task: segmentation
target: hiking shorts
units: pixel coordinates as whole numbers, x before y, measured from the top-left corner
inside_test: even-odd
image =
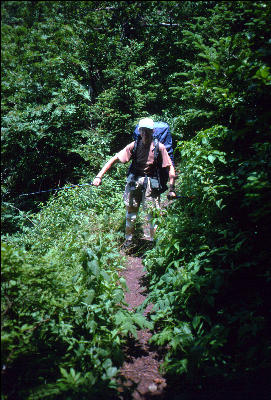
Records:
[[[130,174],[127,179],[127,181],[123,197],[125,205],[128,207],[132,207],[139,208],[142,203],[142,205],[144,210],[153,208],[160,209],[160,195],[157,180],[149,177],[134,176],[133,174]]]

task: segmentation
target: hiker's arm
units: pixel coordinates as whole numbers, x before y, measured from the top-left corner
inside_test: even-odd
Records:
[[[114,163],[119,161],[117,155],[115,155],[107,162],[97,175],[93,181],[93,185],[95,186],[99,186],[101,183],[103,175],[112,167]]]
[[[169,182],[170,186],[168,196],[170,198],[174,198],[176,197],[175,186],[175,180],[176,178],[175,169],[172,163],[169,168]]]

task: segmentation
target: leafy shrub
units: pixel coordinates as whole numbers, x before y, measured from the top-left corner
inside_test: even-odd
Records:
[[[236,173],[231,168],[231,163],[235,163],[230,152],[226,154],[223,150],[229,146],[229,131],[224,127],[216,126],[200,133],[192,140],[179,145],[182,161],[181,188],[183,194],[187,194],[190,198],[171,205],[166,214],[159,217],[159,228],[156,248],[148,253],[145,264],[151,277],[149,301],[155,304],[152,319],[155,324],[155,333],[151,341],[159,345],[170,345],[163,367],[170,373],[184,374],[193,382],[199,382],[206,377],[223,376],[229,378],[269,366],[270,338],[268,332],[270,299],[267,293],[270,288],[270,274],[268,266],[268,227],[267,211],[264,205],[269,185],[264,170],[251,176],[251,168],[263,163],[257,149],[242,171],[242,186],[236,186]],[[240,202],[238,210],[232,208],[232,203],[237,197]],[[261,207],[254,207],[255,198]],[[254,194],[250,196],[252,189]]]
[[[118,367],[123,359],[122,348],[129,334],[136,335],[136,327],[149,326],[142,315],[129,313],[124,307],[124,291],[126,287],[125,279],[119,277],[118,271],[123,268],[123,261],[118,251],[118,241],[123,234],[115,232],[117,222],[122,213],[107,215],[107,204],[114,207],[113,197],[120,197],[119,193],[111,195],[111,199],[104,199],[105,194],[85,188],[62,191],[48,202],[38,214],[32,216],[32,226],[27,220],[22,228],[24,232],[5,237],[2,249],[2,343],[3,397],[8,398],[14,396],[33,399],[50,398],[81,398],[114,397]],[[111,185],[105,184],[105,192],[111,189]]]

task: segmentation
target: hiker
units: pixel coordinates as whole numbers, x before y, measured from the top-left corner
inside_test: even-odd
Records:
[[[136,151],[135,160],[130,168],[124,193],[124,202],[126,206],[126,223],[124,248],[129,247],[132,243],[135,222],[141,203],[143,208],[147,213],[150,231],[150,240],[153,241],[156,228],[153,224],[152,219],[152,210],[160,208],[160,200],[159,179],[157,179],[157,167],[154,158],[154,143],[153,139],[154,127],[154,121],[149,118],[144,118],[139,121],[138,127],[141,138],[137,145],[135,141],[129,144],[107,162],[95,178],[92,185],[99,186],[104,175],[112,166],[115,162],[128,163],[133,157],[133,150],[136,145]],[[176,197],[175,188],[175,169],[168,153],[164,145],[159,142],[159,152],[161,167],[169,170],[169,181],[170,185],[168,197],[172,198]]]

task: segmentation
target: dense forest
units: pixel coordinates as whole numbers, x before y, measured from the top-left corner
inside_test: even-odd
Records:
[[[116,394],[118,370],[123,360],[122,348],[130,334],[135,335],[137,327],[147,327],[153,331],[152,342],[166,350],[164,372],[191,385],[204,386],[204,382],[248,379],[263,374],[270,368],[271,327],[270,266],[271,186],[270,129],[271,79],[271,2],[265,1],[1,1],[2,73],[2,135],[1,180],[2,238],[1,303],[2,399],[113,399]],[[133,313],[124,308],[125,281],[117,274],[126,264],[119,251],[124,235],[125,210],[122,199],[127,166],[118,164],[107,174],[99,188],[92,188],[89,184],[107,160],[132,140],[132,133],[138,120],[146,116],[169,123],[173,137],[175,163],[178,174],[177,187],[180,198],[156,216],[158,224],[155,246],[145,254],[144,262],[149,278],[149,295],[145,304]],[[148,302],[156,305],[150,319],[143,317],[142,311]],[[64,190],[51,192],[51,188],[71,187]]]

